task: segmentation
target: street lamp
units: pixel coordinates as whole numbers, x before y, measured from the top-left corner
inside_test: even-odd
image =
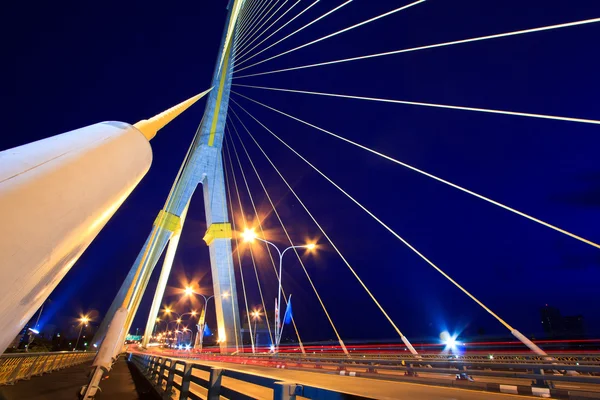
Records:
[[[254,310],[251,314],[252,317],[254,322],[253,332],[254,339],[252,343],[253,343],[253,354],[255,351],[255,349],[257,345],[257,333],[256,329],[257,325],[257,320],[259,320],[261,316],[261,315],[260,311],[256,310]]]
[[[168,328],[168,324],[172,322],[177,322],[177,326],[176,329],[179,330],[180,325],[182,322],[182,317],[189,315],[192,317],[196,317],[197,313],[197,311],[193,310],[192,311],[180,314],[174,311],[170,308],[165,306],[164,311],[167,315],[169,315],[173,314],[177,316],[177,319],[174,321],[169,321],[167,324],[167,330]]]
[[[73,350],[74,351],[77,349],[78,343],[80,339],[84,325],[87,326],[88,322],[90,321],[89,317],[85,316],[84,316],[79,319],[80,323],[80,329],[76,343],[76,344]]]
[[[246,229],[242,235],[244,242],[252,243],[255,239],[261,241],[275,248],[279,256],[278,292],[278,298],[275,319],[275,351],[278,352],[283,327],[281,325],[281,317],[280,313],[281,309],[282,277],[282,263],[284,254],[289,250],[292,249],[304,248],[310,250],[314,250],[317,244],[311,243],[304,245],[293,245],[286,248],[282,251],[273,243],[265,239],[258,237],[254,230],[250,229]]]
[[[208,297],[203,294],[194,291],[191,286],[187,286],[184,290],[185,296],[197,295],[201,296],[204,300],[204,308],[200,316],[197,326],[200,351],[202,350],[205,325],[206,325],[205,320],[209,300],[215,297],[220,297],[216,295],[213,295]],[[230,297],[230,293],[226,291],[221,294],[220,296],[222,299],[226,299]]]

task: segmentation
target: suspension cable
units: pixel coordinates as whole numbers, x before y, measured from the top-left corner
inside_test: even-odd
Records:
[[[240,61],[252,51],[262,44],[288,25],[307,11],[319,2],[321,0],[315,0],[315,1],[296,15],[283,25],[268,36],[260,42],[250,49],[241,54],[237,57]]]
[[[225,149],[227,153],[231,168],[234,185],[237,195],[240,211],[242,215],[242,221],[245,229],[247,226],[246,216],[244,212],[239,189],[236,178],[231,155],[227,144],[227,140],[225,140]],[[266,307],[258,273],[253,253],[252,247],[249,247],[252,262],[256,278],[262,305],[266,313],[267,308]],[[272,343],[274,343],[268,318],[266,318],[267,326],[269,333],[270,338]]]
[[[227,270],[229,281],[230,286],[233,290],[235,279],[235,272],[232,277],[232,271],[234,271],[233,258],[231,257],[226,257],[228,266]],[[238,316],[236,315],[236,311],[232,303],[232,315],[234,328],[234,332],[236,332],[235,338],[236,342],[236,351],[239,351],[239,338],[237,334],[237,330]],[[222,215],[227,215],[227,203],[225,198],[222,202]],[[222,165],[223,165],[222,160],[216,161]],[[221,149],[220,157],[222,157],[223,150]],[[227,195],[224,189],[223,194],[226,197]],[[216,177],[215,173],[212,177]],[[237,290],[235,295],[237,296]],[[237,302],[237,298],[235,299]],[[233,292],[232,297],[233,299]],[[215,190],[212,191],[215,192]]]
[[[232,92],[253,102],[278,113],[288,117],[343,141],[374,154],[387,160],[397,164],[442,183],[499,207],[565,235],[596,248],[600,248],[599,244],[556,226],[523,212],[480,194],[427,172],[387,155],[377,151],[327,130],[267,105],[250,98],[232,90]]]
[[[300,28],[288,35],[257,53],[250,57],[240,62],[238,65],[240,65],[246,62],[267,50],[289,38],[307,28],[315,23],[337,11],[343,7],[351,3],[354,0],[347,0],[346,2],[338,6],[317,18]]]
[[[260,218],[247,180],[235,143],[231,134],[231,130],[229,130],[230,136],[231,146],[238,163],[239,168],[241,172],[245,185],[249,195],[250,200],[262,237],[265,237],[263,226]],[[271,250],[269,244],[262,242],[266,247],[277,279],[279,280],[279,276]],[[292,320],[300,346],[303,350],[302,342],[293,317],[292,316]],[[284,297],[284,301],[287,306],[288,301],[286,297],[285,292],[282,285],[282,292]],[[234,129],[239,138],[237,131],[230,118],[231,125]]]
[[[299,202],[328,241],[332,247],[337,253],[358,281],[379,309],[401,338],[404,336],[397,326],[362,280],[337,247],[302,201],[295,192],[292,187],[283,176],[267,155],[251,133],[248,132],[250,136],[266,158]],[[264,127],[264,125],[257,120],[246,110],[233,99],[231,99],[234,103],[260,124]]]
[[[251,19],[253,19],[259,7],[263,5],[264,0],[257,0],[252,3],[252,4],[248,9],[244,16],[243,20],[239,23],[238,27],[238,31],[241,32],[242,30],[246,30]]]
[[[422,3],[427,0],[418,0],[414,2],[387,12],[377,16],[340,30],[333,33],[312,41],[299,46],[263,60],[250,65],[245,67],[238,70],[238,72],[250,68],[291,53],[301,49],[336,36],[362,26],[386,17],[401,11],[405,10],[414,6]]]
[[[240,33],[239,38],[243,38],[246,34],[249,28],[250,28],[254,25],[255,21],[261,14],[263,7],[268,4],[269,0],[259,0],[258,4],[255,8],[253,12],[249,16],[245,24],[239,28]]]
[[[235,236],[236,250],[242,285],[245,306],[248,323],[250,334],[253,353],[255,352],[255,347],[254,336],[252,332],[252,327],[250,319],[250,315],[245,284],[241,258],[239,248],[240,250],[237,236]],[[236,228],[235,215],[232,200],[233,196],[229,180],[227,169],[224,164],[224,173],[228,195],[228,201],[231,214],[232,226],[234,232]]]
[[[301,159],[342,193],[357,205],[389,232],[402,242],[411,250],[458,288],[469,297],[495,318],[510,331],[513,331],[513,328],[462,286],[454,280],[440,268],[419,251],[369,210],[342,188],[295,150],[268,128],[242,107],[236,103],[243,110],[273,136]]]
[[[371,101],[378,102],[419,106],[478,112],[516,116],[544,119],[572,122],[600,125],[600,120],[585,119],[544,114],[529,113],[512,111],[462,106],[458,106],[443,104],[419,102],[370,97],[329,93],[321,92],[286,89],[257,86],[234,84],[236,86],[253,88],[285,92],[316,95],[321,96]]]
[[[296,246],[295,245],[291,238],[285,225],[282,220],[270,195],[248,151],[236,128],[235,130],[239,141],[256,175],[271,206],[273,211],[282,227],[290,246]],[[316,288],[296,247],[294,247],[293,250],[316,296],[339,342],[341,347],[346,354],[349,354],[345,345],[339,333]],[[243,122],[232,107],[231,110],[243,127],[249,133],[247,126]],[[277,275],[279,273],[275,271]]]
[[[393,55],[423,50],[462,44],[518,35],[564,28],[594,23],[600,22],[600,18],[582,20],[573,22],[528,29],[472,38],[428,45],[379,53],[330,61],[317,63],[294,67],[234,77],[233,79],[240,79],[255,76],[271,74],[303,69],[342,63]]]
[[[236,31],[240,31],[239,30],[245,23],[247,17],[250,10],[254,7],[255,3],[255,1],[254,0],[250,0],[250,1],[245,2],[243,8],[240,12],[239,16],[236,22]]]
[[[273,18],[289,0],[284,0],[282,4],[271,14],[269,14],[274,7],[275,7],[276,3],[274,3],[269,10],[265,13],[265,17],[269,15],[260,25],[258,25],[249,32],[246,38],[242,39],[238,44],[238,48],[244,47],[256,34],[260,32],[262,34],[261,28]]]
[[[236,58],[240,58],[241,57],[243,52],[253,43],[257,40],[263,35],[267,32],[289,12],[297,5],[303,0],[297,0],[293,5],[284,12],[274,21],[266,28],[261,31],[259,35],[258,35],[251,41],[247,43],[240,47],[236,53]]]

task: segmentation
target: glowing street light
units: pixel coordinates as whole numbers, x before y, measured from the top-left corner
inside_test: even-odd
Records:
[[[252,345],[253,343],[253,353],[255,352],[255,348],[257,339],[257,332],[256,330],[257,322],[260,318],[262,314],[258,310],[254,310],[251,314],[252,317],[254,322],[253,332],[254,339]]]
[[[87,326],[87,325],[90,320],[91,319],[87,316],[83,316],[79,318],[80,325],[80,329],[76,343],[75,348],[74,346],[73,351],[75,351],[78,345],[82,332],[84,325]]]
[[[194,291],[192,286],[188,286],[184,289],[184,293],[186,296],[197,295],[201,296],[204,300],[204,310],[200,317],[197,325],[198,331],[197,341],[199,342],[200,350],[202,350],[203,338],[204,334],[205,318],[208,306],[209,300],[215,297],[219,297],[222,299],[227,299],[230,297],[230,293],[226,291],[220,295],[213,295],[208,297],[203,294]],[[192,311],[191,315],[194,316],[198,313],[196,311]]]
[[[441,342],[445,344],[445,351],[451,350],[456,350],[458,344],[456,335],[452,335],[447,331],[443,331],[440,335]]]
[[[256,233],[253,229],[245,229],[242,235],[244,242],[250,243],[257,239],[275,248],[279,256],[278,292],[278,298],[275,319],[275,350],[278,351],[283,328],[281,324],[281,302],[282,286],[281,282],[282,278],[282,263],[284,254],[289,250],[292,249],[304,248],[310,251],[316,249],[316,243],[309,243],[305,245],[293,245],[286,248],[282,251],[273,243],[265,239],[258,237]]]

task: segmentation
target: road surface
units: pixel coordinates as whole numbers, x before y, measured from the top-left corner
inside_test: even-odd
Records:
[[[515,398],[534,398],[539,399],[539,397],[506,394],[437,386],[404,382],[398,382],[375,379],[325,374],[316,372],[280,369],[251,365],[244,365],[233,363],[216,362],[200,360],[193,360],[197,364],[223,368],[299,384],[332,390],[358,396],[362,396],[384,400],[414,400],[418,399],[429,400],[468,400],[485,399],[496,400]],[[234,388],[258,399],[273,399],[273,390],[224,377],[222,382],[223,386]],[[203,396],[207,395],[206,390],[196,385],[191,385],[191,390]],[[194,375],[207,379],[209,373],[194,370]],[[190,361],[189,359],[179,358],[183,361]]]

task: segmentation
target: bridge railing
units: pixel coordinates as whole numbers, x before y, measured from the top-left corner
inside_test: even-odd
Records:
[[[160,393],[170,398],[182,400],[195,400],[204,399],[215,400],[223,396],[227,398],[244,399],[267,398],[272,391],[272,399],[277,400],[292,399],[296,396],[301,396],[309,398],[332,399],[342,398],[344,393],[329,390],[317,387],[302,385],[226,368],[220,368],[197,364],[192,361],[186,361],[163,356],[137,353],[128,353],[129,359]]]
[[[400,358],[402,359],[355,357],[324,357],[313,355],[301,355],[263,354],[234,356],[230,355],[198,354],[181,352],[181,354],[173,354],[173,357],[186,358],[191,362],[195,359],[216,362],[227,362],[287,369],[310,369],[343,375],[370,377],[376,376],[380,379],[395,380],[418,376],[422,373],[435,373],[447,375],[456,375],[457,379],[470,381],[471,377],[510,378],[529,380],[533,386],[550,389],[554,387],[554,382],[565,382],[582,383],[600,386],[600,363],[591,361],[583,362],[525,359],[518,357],[498,361],[489,359],[472,361],[467,359],[457,359],[453,357],[421,358]]]
[[[29,379],[33,376],[39,375],[68,367],[90,361],[95,357],[96,352],[58,352],[36,353],[26,353],[4,354],[0,356],[0,385],[5,384],[12,384],[19,380]]]

